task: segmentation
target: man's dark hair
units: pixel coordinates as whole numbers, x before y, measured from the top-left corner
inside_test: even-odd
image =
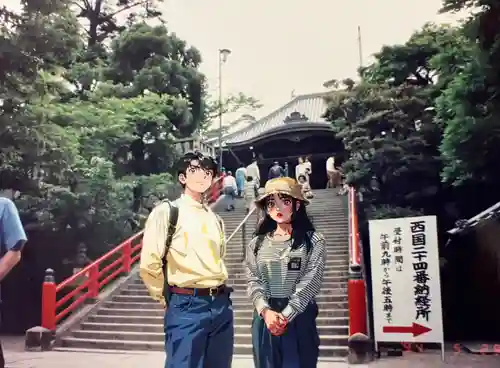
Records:
[[[218,173],[218,165],[216,160],[212,157],[203,155],[200,151],[195,151],[193,152],[188,152],[183,155],[178,161],[176,167],[177,165],[177,174],[178,176],[182,174],[185,175],[187,170],[191,165],[191,161],[195,160],[199,162],[199,166],[203,169],[212,171],[214,178]]]

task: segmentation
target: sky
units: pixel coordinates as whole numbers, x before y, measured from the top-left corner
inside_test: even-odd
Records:
[[[354,0],[348,1],[318,0],[165,0],[161,6],[169,29],[200,50],[203,60],[201,71],[206,75],[211,93],[216,97],[218,92],[218,50],[224,48],[231,49],[231,55],[223,66],[222,81],[223,95],[241,92],[254,97],[263,104],[263,108],[251,114],[258,118],[278,108],[290,100],[292,92],[297,95],[324,91],[324,81],[334,79],[355,78],[359,61],[357,27],[361,27],[363,63],[368,63],[372,54],[380,50],[383,45],[403,43],[426,22],[452,23],[458,20],[458,16],[437,14],[441,4],[440,0]],[[9,0],[0,0],[0,4],[19,6],[19,1]],[[228,122],[238,116],[231,115],[224,118]]]
[[[296,95],[324,91],[323,82],[333,79],[355,78],[359,62],[357,26],[361,27],[363,62],[368,63],[372,54],[380,50],[383,45],[403,43],[426,22],[454,23],[459,17],[437,14],[441,4],[441,0],[354,0],[350,1],[318,0],[167,0],[163,6],[170,30],[178,34],[200,50],[203,58],[202,70],[207,77],[212,92],[217,95],[218,77],[218,49],[227,48],[233,51],[223,66],[222,81],[223,94],[242,92],[258,99],[264,105],[261,110],[253,113],[257,118],[278,108],[290,100],[293,90]]]

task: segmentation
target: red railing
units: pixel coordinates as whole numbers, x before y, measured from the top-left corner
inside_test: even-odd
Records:
[[[81,270],[60,283],[56,284],[53,269],[47,269],[42,289],[42,299],[41,326],[55,332],[58,323],[76,309],[87,301],[96,299],[101,290],[120,275],[130,273],[132,267],[139,259],[142,246],[142,238],[143,232],[141,231],[128,239]],[[222,191],[222,174],[214,183],[210,189],[208,202],[213,202],[218,199]],[[73,286],[71,291],[58,299],[58,294]]]
[[[361,255],[361,245],[359,233],[358,215],[357,208],[357,194],[354,188],[349,189],[348,201],[349,205],[349,261],[350,271],[348,283],[349,326],[349,336],[359,333],[368,336],[367,325],[367,314],[366,291],[366,285],[363,277]]]

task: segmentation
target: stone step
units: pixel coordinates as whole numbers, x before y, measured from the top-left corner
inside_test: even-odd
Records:
[[[115,302],[138,303],[146,303],[152,300],[147,292],[137,292],[137,294],[116,295],[112,297],[111,301]],[[316,302],[339,302],[347,300],[347,293],[335,295],[336,294],[325,294],[316,296]],[[248,296],[243,293],[234,293],[230,295],[234,305],[235,304],[241,303],[248,304]],[[338,289],[340,290],[344,291],[344,289]]]
[[[323,279],[323,283],[328,283],[347,282],[348,278],[348,272],[339,272],[342,274],[338,275],[338,271],[325,270]],[[240,273],[235,273],[231,275],[228,281],[228,284],[246,284],[247,281],[245,271]],[[141,279],[137,279],[132,281],[128,286],[135,285],[140,285],[145,287]]]
[[[98,333],[101,331],[113,331],[118,333],[123,332],[134,332],[159,333],[163,334],[164,330],[163,321],[160,323],[153,324],[121,323],[101,323],[85,322],[80,326],[80,330],[86,331],[90,331]],[[322,325],[318,325],[318,332],[322,335],[347,335],[349,328],[347,324],[342,325],[332,325],[328,326]],[[244,334],[251,331],[251,323],[245,324],[237,320],[234,328],[236,334]]]
[[[68,347],[86,349],[95,349],[118,350],[129,351],[133,350],[140,351],[164,351],[164,343],[156,341],[107,340],[103,339],[87,339],[71,337],[62,338],[62,347]],[[327,346],[320,345],[320,357],[347,357],[347,346]],[[252,344],[235,344],[234,349],[234,355],[252,355]]]
[[[97,315],[109,315],[132,316],[142,315],[143,316],[163,316],[165,311],[161,308],[154,307],[146,309],[139,309],[109,308],[106,306],[104,306],[98,310]],[[319,312],[322,317],[347,317],[348,315],[347,303],[345,303],[345,308],[341,309],[340,308],[334,309],[324,309]],[[234,309],[235,318],[251,318],[253,314],[253,310],[249,308],[241,310],[237,308]],[[250,306],[250,302],[248,305]]]
[[[96,330],[98,331],[88,330],[75,330],[72,337],[80,339],[93,340],[135,341],[154,342],[159,342],[164,343],[164,332],[146,332],[116,331]],[[338,346],[347,346],[347,335],[320,335],[320,345],[329,346],[333,345]],[[234,344],[251,343],[251,335],[250,331],[246,333],[235,333],[234,338],[236,343]]]
[[[331,282],[323,282],[321,288],[321,293],[326,293],[326,292],[330,293],[335,292],[340,293],[342,292],[338,290],[347,290],[347,280],[343,281]],[[246,292],[247,283],[245,279],[236,279],[234,283],[232,279],[228,281],[227,285],[232,287],[235,292],[244,291]],[[139,284],[134,284],[128,286],[125,290],[129,290],[135,292],[127,295],[137,295],[135,291],[147,291],[145,285]]]
[[[341,268],[348,267],[348,263],[349,263],[348,259],[346,255],[336,256],[331,256],[328,253],[328,257],[325,264],[325,267],[332,268]],[[242,261],[237,260],[239,261],[228,260],[226,259],[225,263],[226,267],[242,266],[243,265]]]
[[[324,270],[324,280],[327,279],[334,277],[342,277],[342,276],[346,277],[349,275],[348,268],[349,267],[345,267],[345,270],[341,269],[331,269],[329,268]],[[244,266],[243,265],[239,268],[233,268],[230,273],[230,279],[237,279],[246,278]]]
[[[89,316],[88,321],[82,323],[82,329],[98,329],[98,326],[103,326],[107,325],[109,327],[102,329],[115,330],[119,330],[127,328],[136,331],[142,331],[142,329],[152,329],[154,325],[156,332],[159,325],[163,332],[164,316],[143,316],[138,314],[134,316],[114,315],[95,315]],[[330,326],[348,326],[349,321],[347,317],[317,317],[316,322],[319,328],[327,328]],[[252,317],[239,317],[235,321],[235,326],[250,326],[252,322]]]
[[[116,309],[134,309],[139,311],[142,309],[159,309],[163,310],[163,307],[156,301],[147,297],[132,297],[128,296],[126,297],[115,297],[113,300],[104,302],[105,307]],[[317,296],[317,303],[320,310],[347,309],[348,305],[347,295],[321,295]],[[231,297],[234,310],[252,309],[253,308],[248,297],[241,295],[243,296],[240,298]]]

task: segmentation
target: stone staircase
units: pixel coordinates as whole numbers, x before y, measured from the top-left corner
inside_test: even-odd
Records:
[[[96,313],[89,316],[68,336],[62,338],[60,345],[63,350],[70,349],[155,350],[164,351],[163,319],[164,312],[159,304],[151,300],[141,280],[136,276],[119,294],[104,302]],[[334,190],[316,190],[316,197],[308,208],[308,212],[312,218],[317,230],[325,236],[328,246],[328,257],[323,286],[320,294],[317,298],[320,311],[317,319],[321,342],[321,357],[345,357],[347,353],[348,321],[347,298],[348,254],[348,223],[345,197],[336,196]],[[230,277],[228,284],[236,290],[232,295],[235,318],[235,355],[251,355],[252,351],[250,329],[253,311],[246,295],[246,282],[244,269],[242,236],[240,231],[229,243],[226,261]],[[234,212],[217,211],[224,218],[227,234],[231,234],[245,216],[243,204],[239,202]],[[250,240],[256,220],[252,215],[248,222],[246,243]]]

